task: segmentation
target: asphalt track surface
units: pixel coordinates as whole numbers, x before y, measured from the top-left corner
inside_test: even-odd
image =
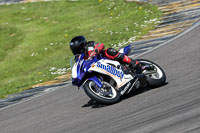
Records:
[[[193,29],[193,30],[163,46],[141,57],[139,57],[151,60],[159,64],[165,71],[167,75],[167,80],[168,84],[164,86],[146,91],[141,91],[139,94],[131,96],[123,100],[116,104],[108,106],[101,106],[91,103],[86,103],[90,100],[84,93],[84,92],[68,84],[52,92],[15,105],[0,110],[0,133],[130,133],[200,133],[200,54],[200,25]]]

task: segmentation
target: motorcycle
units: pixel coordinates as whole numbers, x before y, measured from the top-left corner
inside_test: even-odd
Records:
[[[121,96],[131,93],[141,88],[148,87],[157,87],[165,84],[166,80],[166,76],[164,70],[160,66],[153,62],[145,59],[137,59],[140,63],[142,65],[142,69],[140,70],[131,69],[127,64],[121,64],[117,61],[108,59],[109,58],[103,57],[100,53],[95,57],[85,60],[84,57],[84,52],[80,55],[74,57],[76,58],[71,58],[70,65],[71,63],[72,77],[72,83],[73,85],[83,89],[88,97],[97,102],[103,104],[111,104],[115,103],[119,101]],[[119,51],[119,52],[125,55],[128,55],[131,49],[130,44]]]

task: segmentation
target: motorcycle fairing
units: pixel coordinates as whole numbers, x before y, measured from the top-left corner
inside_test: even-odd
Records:
[[[118,89],[121,95],[127,94],[134,90],[135,90],[141,86],[136,87],[136,85],[135,87],[136,82],[140,82],[137,80],[140,78],[135,77],[134,78],[122,86]]]
[[[88,69],[88,72],[93,72],[91,71],[95,72],[110,76],[110,78],[112,78],[117,84],[117,88],[119,88],[124,85],[128,82],[134,78],[129,74],[125,74],[120,67],[118,70],[117,66],[120,66],[120,63],[116,61],[106,59],[102,59],[92,65],[91,68]]]
[[[84,59],[84,54],[82,54],[76,59],[76,63],[73,65],[72,70],[72,84],[76,86],[80,87],[83,82],[84,82],[83,80],[85,76],[86,75],[88,74],[88,70],[91,66],[91,64],[98,61],[98,60],[99,59],[95,58],[91,60],[84,60],[83,57]]]

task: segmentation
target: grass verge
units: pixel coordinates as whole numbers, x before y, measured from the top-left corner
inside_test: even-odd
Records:
[[[69,71],[66,69],[70,67],[69,60],[72,56],[68,44],[72,37],[79,35],[84,35],[89,40],[94,40],[98,42],[103,42],[108,47],[113,47],[118,48],[123,46],[138,39],[149,31],[153,29],[160,17],[161,13],[156,6],[148,4],[142,4],[131,2],[127,2],[124,0],[113,1],[103,0],[94,0],[86,1],[82,0],[76,1],[62,1],[54,2],[56,1],[48,2],[42,2],[8,5],[1,5],[0,8],[0,98],[3,98],[10,94],[16,93],[24,90],[35,84],[53,79]]]

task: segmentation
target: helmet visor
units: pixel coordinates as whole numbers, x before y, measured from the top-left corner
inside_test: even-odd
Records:
[[[72,51],[72,52],[74,55],[78,55],[85,52],[85,43],[83,43],[78,47],[70,47]]]

